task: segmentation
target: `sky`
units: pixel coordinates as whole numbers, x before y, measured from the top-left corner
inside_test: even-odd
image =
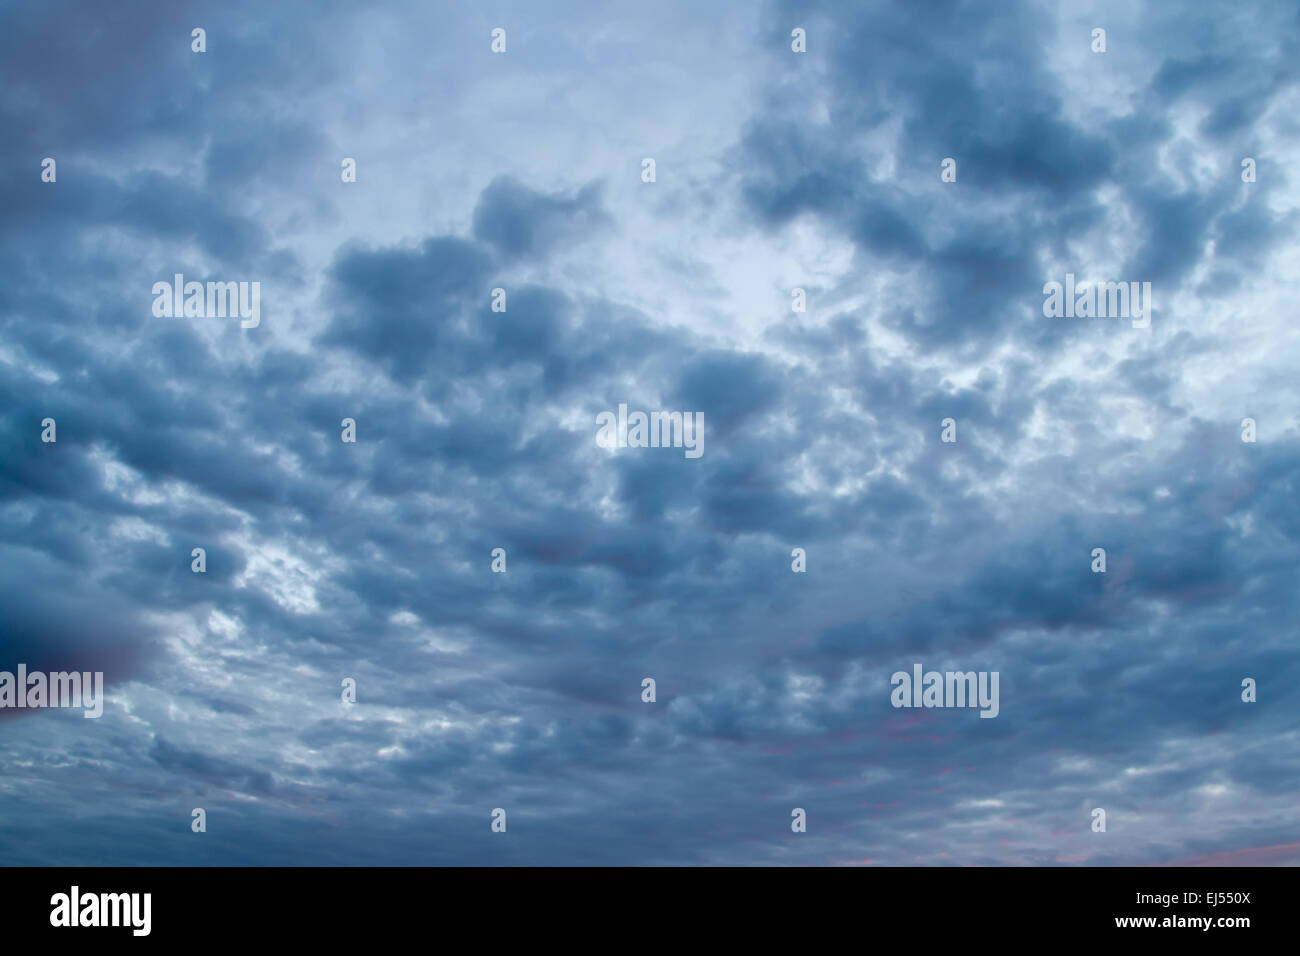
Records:
[[[0,708],[0,863],[11,865],[1299,865],[1298,437],[1294,293],[1300,273],[1300,8],[1270,2],[470,3],[17,3],[0,9],[0,670],[104,672],[105,710]],[[917,666],[999,674],[999,711],[893,706],[891,675]],[[1151,284],[1149,328],[1120,317],[1047,317],[1044,285],[1067,277]],[[702,454],[598,443],[597,417],[619,408],[703,413]],[[259,282],[260,318],[155,315],[154,283]]]

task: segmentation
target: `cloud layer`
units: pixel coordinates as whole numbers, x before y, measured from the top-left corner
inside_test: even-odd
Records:
[[[304,17],[254,4],[88,6],[54,19],[21,2],[0,19],[0,450],[0,668],[104,670],[109,700],[100,721],[69,711],[0,711],[0,861],[13,864],[1297,864],[1297,518],[1296,247],[1300,13],[1275,4],[1096,5],[1066,12],[1049,3],[777,4],[600,12],[583,5],[496,4],[489,12],[400,3],[377,13],[331,2]],[[1001,673],[1001,714],[892,708],[889,676],[913,665]],[[1153,283],[1151,329],[1116,319],[1045,319],[1042,285],[1066,275]],[[153,317],[151,286],[179,272],[189,279],[261,282],[263,320]],[[704,412],[705,453],[597,446],[595,418],[618,407]],[[1107,833],[1090,832],[1092,808],[1107,809]],[[190,832],[192,808],[206,808],[208,832]],[[791,833],[792,808],[807,809],[808,832]],[[190,572],[193,547],[207,549],[207,573]],[[42,158],[57,159],[57,183],[40,181]],[[207,29],[207,53],[190,51],[193,27]],[[1245,677],[1259,681],[1257,704],[1240,700]],[[495,807],[508,811],[507,834],[490,832]],[[1107,549],[1107,573],[1090,571],[1094,547]]]

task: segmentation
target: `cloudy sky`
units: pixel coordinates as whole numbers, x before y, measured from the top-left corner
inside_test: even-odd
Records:
[[[1300,11],[1275,3],[443,3],[138,3],[7,4],[0,20],[0,670],[103,670],[108,701],[99,721],[72,710],[0,711],[0,862],[12,864],[1300,864],[1297,447]],[[916,665],[1000,673],[1000,713],[891,707],[890,674]],[[1114,318],[1044,318],[1043,284],[1066,276],[1152,283],[1151,328]],[[704,412],[704,452],[597,446],[595,416],[618,407]],[[262,319],[155,317],[153,283],[185,279],[260,282]],[[191,572],[192,548],[206,548],[207,573]]]

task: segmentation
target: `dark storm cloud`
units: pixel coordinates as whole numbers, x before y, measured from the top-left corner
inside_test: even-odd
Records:
[[[490,244],[506,256],[541,255],[558,243],[582,236],[604,223],[606,218],[600,207],[600,184],[588,184],[571,199],[539,194],[516,180],[498,176],[482,193],[473,213],[473,230],[475,237]]]

